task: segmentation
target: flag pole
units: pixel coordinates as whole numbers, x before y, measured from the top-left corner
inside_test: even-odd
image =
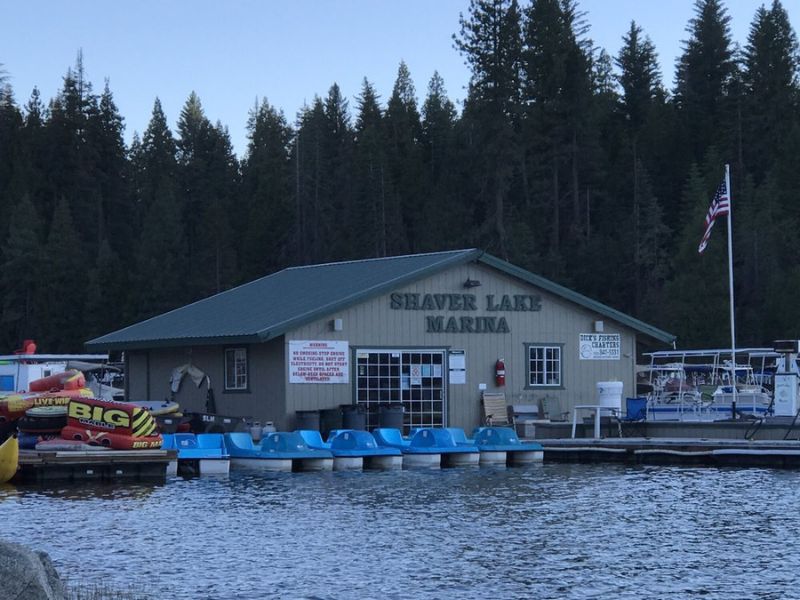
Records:
[[[727,228],[728,230],[728,260],[729,282],[730,327],[731,337],[731,372],[732,402],[732,418],[736,419],[736,404],[737,400],[736,377],[736,351],[735,322],[733,270],[732,229],[732,193],[730,181],[730,171],[729,164],[725,164],[725,183],[728,196]]]

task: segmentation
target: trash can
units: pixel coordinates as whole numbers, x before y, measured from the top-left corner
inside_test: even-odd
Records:
[[[403,430],[404,420],[404,408],[403,404],[398,403],[380,404],[379,415],[379,426],[382,428],[391,428]]]
[[[312,430],[319,431],[320,427],[320,410],[302,410],[300,411],[296,411],[295,429],[302,430]]]
[[[365,430],[366,428],[366,412],[363,405],[351,404],[344,405],[340,405],[342,420],[342,428],[346,429]]]
[[[342,419],[342,410],[338,407],[336,408],[324,409],[320,411],[320,429],[323,439],[327,438],[328,434],[331,430],[343,428]]]

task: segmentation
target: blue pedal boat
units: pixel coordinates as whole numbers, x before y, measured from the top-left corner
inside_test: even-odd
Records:
[[[400,449],[403,454],[403,466],[408,468],[449,466],[453,467],[464,466],[478,466],[480,457],[480,453],[477,447],[457,444],[450,432],[441,428],[424,428],[417,430],[410,440],[404,440],[398,430],[382,428],[375,431],[375,437],[379,444],[383,444]]]
[[[329,436],[329,442],[323,442],[320,433],[314,430],[297,430],[311,448],[326,449],[330,450],[334,457],[334,470],[387,469],[402,468],[402,454],[399,449],[387,447],[380,447],[373,436],[368,432],[361,430],[336,430],[335,436]]]
[[[235,467],[251,468],[274,471],[309,471],[332,470],[333,466],[333,454],[328,450],[310,448],[299,434],[292,432],[276,432],[270,433],[262,440],[260,445],[255,445],[249,433],[245,432],[232,432],[225,434],[225,444],[231,457],[231,464]]]
[[[168,475],[228,475],[230,466],[230,456],[225,446],[222,434],[216,433],[199,434],[185,433],[176,433],[174,434],[162,434],[163,440],[162,449],[171,450],[177,450],[177,456],[175,461],[170,461],[167,472]]]
[[[533,442],[522,442],[518,437],[513,429],[506,427],[484,427],[474,433],[474,444],[480,451],[480,464],[507,464],[513,466],[539,463],[543,462],[543,448],[540,444]]]
[[[395,428],[377,428],[372,430],[372,434],[379,446],[384,447],[390,447],[402,450],[410,446],[410,440],[403,437],[401,431]]]

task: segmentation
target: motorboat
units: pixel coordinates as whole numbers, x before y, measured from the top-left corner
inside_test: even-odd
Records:
[[[661,351],[646,354],[650,359],[650,364],[639,369],[637,380],[637,393],[647,398],[646,420],[657,421],[711,421],[745,417],[750,418],[762,417],[769,414],[772,409],[772,392],[763,384],[770,362],[779,359],[781,355],[767,348],[743,348],[736,351],[736,365],[729,358],[732,352],[726,349],[708,350]],[[757,361],[761,363],[757,377],[754,365]]]

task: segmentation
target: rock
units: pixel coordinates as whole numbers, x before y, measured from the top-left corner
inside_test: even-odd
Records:
[[[63,600],[66,596],[65,588],[47,553],[43,552],[35,552],[19,544],[0,540],[0,579],[3,589],[3,598],[10,600]]]

